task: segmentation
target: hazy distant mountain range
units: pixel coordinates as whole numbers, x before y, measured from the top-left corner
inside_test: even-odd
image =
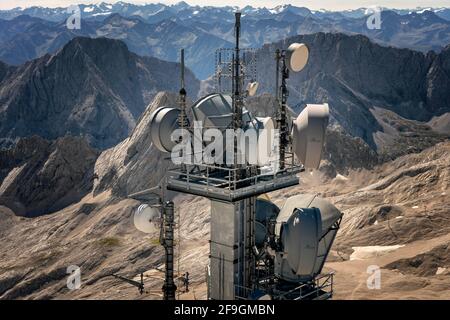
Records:
[[[94,18],[116,13],[126,17],[138,16],[149,21],[156,22],[168,18],[175,17],[181,19],[195,18],[212,19],[228,19],[230,23],[233,18],[233,14],[236,10],[240,10],[244,16],[256,18],[267,18],[276,16],[285,13],[293,14],[301,16],[305,16],[325,17],[334,19],[351,18],[360,18],[367,15],[367,8],[363,8],[340,11],[331,11],[323,9],[317,10],[311,10],[305,7],[298,7],[290,4],[277,6],[273,8],[245,6],[244,8],[240,8],[232,6],[215,7],[209,6],[192,6],[183,1],[173,5],[167,5],[159,3],[155,3],[139,5],[120,1],[113,4],[104,2],[90,5],[79,4],[83,17]],[[25,8],[18,7],[10,10],[0,10],[0,18],[5,19],[10,19],[24,14],[52,21],[60,21],[67,18],[69,14],[66,7],[54,8],[49,8],[37,6]],[[419,7],[414,9],[393,9],[381,8],[384,10],[390,10],[402,15],[406,15],[414,13],[422,13],[427,10],[435,13],[442,18],[446,19],[450,19],[450,7],[432,8],[423,8]]]
[[[122,2],[112,4],[80,5],[82,19],[81,30],[67,30],[65,21],[70,14],[66,8],[51,8],[35,7],[0,11],[0,60],[13,65],[17,65],[46,54],[55,52],[75,36],[105,37],[123,40],[132,51],[141,55],[152,56],[171,61],[177,61],[179,49],[186,48],[187,63],[198,78],[205,79],[214,72],[214,49],[232,46],[233,37],[234,7],[209,7],[191,6],[183,2],[169,6],[161,4],[135,5]],[[363,34],[380,44],[413,49],[425,52],[432,50],[439,51],[450,43],[450,8],[432,8],[408,10],[388,10],[381,12],[382,24],[380,30],[369,30],[366,24],[367,18],[366,9],[335,12],[323,10],[312,11],[306,8],[284,5],[270,9],[247,6],[241,9],[243,16],[243,27],[242,40],[243,46],[259,48],[266,43],[270,43],[301,34],[310,34],[318,32],[339,32],[351,34]]]

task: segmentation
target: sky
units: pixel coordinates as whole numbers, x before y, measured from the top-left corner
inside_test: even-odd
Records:
[[[323,8],[329,10],[339,10],[364,7],[377,6],[381,7],[398,8],[433,7],[450,7],[450,0],[418,0],[414,1],[408,0],[227,0],[186,0],[186,2],[192,5],[209,5],[214,6],[235,5],[241,7],[245,6],[249,4],[255,7],[274,7],[280,4],[290,4],[298,6],[304,6],[313,9],[318,9]],[[16,7],[42,6],[47,7],[66,7],[72,4],[88,4],[101,2],[102,1],[64,0],[0,0],[0,9],[10,9]],[[152,3],[160,2],[166,4],[173,4],[180,0],[171,1],[173,0],[148,1],[140,0],[122,0],[125,2],[141,4],[144,3]],[[119,2],[113,0],[104,0],[104,2],[110,3]]]

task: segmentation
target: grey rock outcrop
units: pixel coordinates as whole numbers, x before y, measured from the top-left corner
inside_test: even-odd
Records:
[[[450,135],[450,113],[446,113],[440,116],[434,117],[428,122],[428,123],[431,128],[436,132]]]
[[[161,153],[157,148],[152,145],[150,134],[150,127],[149,123],[151,113],[157,108],[163,106],[177,106],[178,95],[166,92],[160,92],[156,96],[151,104],[147,107],[130,136],[114,147],[104,151],[99,157],[95,165],[95,173],[98,177],[94,187],[94,192],[97,194],[111,188],[114,195],[124,197],[129,194],[147,189],[153,187],[158,184],[163,177],[171,163],[170,158],[170,154]]]
[[[374,149],[378,147],[374,138],[375,133],[383,130],[382,126],[375,118],[371,110],[376,107],[390,110],[407,119],[427,121],[433,117],[450,111],[450,82],[448,78],[450,46],[438,54],[433,53],[425,54],[405,49],[387,48],[373,43],[364,36],[349,36],[341,34],[329,34],[319,33],[311,35],[296,36],[277,43],[264,46],[258,53],[260,92],[274,92],[273,81],[275,70],[273,53],[276,48],[286,48],[291,42],[305,42],[310,50],[310,60],[303,72],[290,74],[289,87],[290,91],[289,104],[297,112],[307,103],[329,103],[332,117],[351,135],[361,137]]]
[[[136,121],[157,92],[163,90],[177,90],[178,82],[173,78],[181,72],[179,64],[164,61],[154,58],[140,57],[130,52],[122,41],[101,38],[97,39],[76,38],[54,55],[48,55],[21,66],[8,74],[0,84],[0,136],[3,140],[29,136],[35,134],[51,140],[68,134],[76,136],[85,136],[91,145],[100,149],[111,147],[128,136],[136,125]],[[186,73],[187,91],[196,94],[199,89],[199,82],[188,69]]]
[[[346,133],[339,125],[333,125],[327,129],[325,142],[320,170],[326,173],[328,176],[333,177],[337,174],[347,174],[350,170],[363,168],[367,169],[371,169],[381,161],[377,153],[362,139],[358,137],[353,137]]]
[[[4,78],[14,69],[13,67],[9,66],[3,62],[1,60],[0,63],[0,84]]]
[[[20,139],[15,147],[7,150],[0,151],[0,204],[9,208],[16,214],[30,217],[55,212],[73,203],[77,202],[92,189],[94,178],[93,174],[94,164],[99,152],[90,147],[84,139],[66,136],[51,142],[37,136]]]

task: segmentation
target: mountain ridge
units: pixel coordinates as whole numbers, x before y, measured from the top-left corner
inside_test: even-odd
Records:
[[[142,112],[158,91],[165,90],[178,90],[177,83],[173,81],[172,74],[180,74],[180,64],[163,61],[156,58],[142,57],[130,52],[122,41],[103,38],[94,39],[86,38],[76,38],[53,55],[47,55],[27,63],[17,68],[5,78],[0,89],[0,134],[3,139],[14,138],[36,134],[48,139],[54,139],[66,134],[86,136],[92,145],[99,148],[109,147],[128,136]],[[199,82],[188,69],[186,73],[189,92],[199,92]],[[58,122],[58,126],[51,125]]]
[[[386,143],[392,148],[394,141],[402,145],[417,141],[420,150],[446,136],[419,126],[411,121],[425,122],[450,112],[450,45],[438,54],[431,52],[426,54],[412,50],[381,46],[362,35],[348,35],[336,33],[319,33],[310,35],[298,36],[264,46],[257,52],[259,93],[273,93],[274,63],[272,52],[293,42],[304,42],[310,47],[310,62],[300,74],[291,73],[289,105],[298,113],[306,103],[330,103],[332,123],[338,123],[349,135],[362,138],[375,150],[386,150]],[[128,136],[146,106],[158,91],[178,91],[176,79],[172,76],[179,74],[178,65],[174,64],[171,74],[163,69],[171,63],[130,53],[123,42],[104,38],[77,38],[53,55],[47,55],[17,68],[0,65],[0,74],[10,74],[0,87],[0,118],[3,147],[18,137],[39,134],[48,139],[54,139],[66,134],[85,135],[94,146],[102,149],[111,147]],[[188,88],[188,96],[195,100],[201,85],[191,76],[193,86]],[[56,121],[64,124],[60,128],[42,128],[37,120],[42,121]],[[202,95],[213,90],[212,81],[202,82]],[[26,111],[30,104],[37,108],[32,114]],[[393,114],[385,112],[380,116],[377,109],[390,110]],[[69,104],[60,98],[65,95],[71,99]],[[423,147],[420,138],[429,141]],[[58,75],[59,83],[54,82],[54,75]],[[419,128],[421,133],[411,133]],[[161,66],[151,69],[152,64]],[[91,48],[88,43],[97,43]],[[42,88],[38,95],[36,88]]]
[[[139,11],[141,15],[125,10],[109,11],[103,15],[92,17],[82,16],[81,30],[68,30],[64,21],[50,21],[40,18],[22,15],[8,20],[0,20],[0,55],[0,59],[10,64],[19,64],[47,53],[53,53],[74,37],[80,36],[97,37],[108,37],[125,41],[130,50],[140,55],[148,55],[171,61],[177,61],[176,53],[182,48],[186,48],[186,60],[198,78],[207,79],[214,71],[214,50],[223,47],[232,47],[234,20],[233,8],[200,7],[196,10],[190,9],[173,10],[173,9],[156,10],[154,15],[148,16]],[[388,10],[381,12],[382,25],[380,30],[368,30],[366,16],[331,18],[327,16],[309,14],[305,10],[287,8],[283,10],[251,10],[243,12],[241,41],[244,46],[257,48],[267,43],[275,42],[291,36],[321,32],[339,32],[349,34],[364,34],[377,43],[427,52],[431,50],[438,51],[450,43],[450,21],[439,17],[437,13],[427,10],[404,15]]]
[[[439,54],[431,52],[427,54],[415,51],[382,46],[372,42],[366,36],[323,33],[299,36],[263,46],[257,53],[260,73],[257,78],[260,82],[260,92],[274,92],[273,81],[275,74],[275,64],[272,53],[277,49],[284,48],[293,42],[305,43],[309,47],[310,53],[309,63],[301,73],[291,73],[288,84],[290,92],[288,103],[298,113],[306,103],[330,103],[332,117],[352,135],[361,137],[375,149],[377,148],[373,136],[374,132],[381,131],[382,127],[371,112],[376,107],[385,108],[409,120],[428,121],[434,116],[441,115],[450,111],[450,45]]]

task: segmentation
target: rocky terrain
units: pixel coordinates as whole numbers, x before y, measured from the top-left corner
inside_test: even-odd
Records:
[[[154,58],[142,57],[130,52],[125,44],[121,41],[102,38],[96,39],[76,38],[53,55],[47,55],[17,67],[10,67],[0,64],[0,146],[6,146],[19,137],[27,137],[35,134],[51,140],[68,134],[85,137],[92,146],[102,149],[113,146],[128,136],[134,128],[138,119],[159,90],[178,91],[178,82],[173,78],[180,74],[180,64],[164,61]],[[186,75],[187,91],[196,95],[199,90],[199,82],[188,69]]]
[[[114,196],[123,196],[121,197],[153,187],[158,184],[171,164],[170,155],[159,153],[155,147],[150,143],[150,114],[157,108],[161,106],[177,106],[178,95],[171,93],[162,92],[157,94],[153,101],[144,112],[130,137],[124,140],[116,146],[103,152],[98,159],[95,165],[95,172],[98,178],[94,187],[94,193],[97,194],[111,189]]]
[[[0,208],[0,237],[3,243],[0,255],[0,299],[159,299],[162,282],[163,250],[158,244],[158,234],[142,234],[133,225],[133,211],[140,203],[126,198],[127,194],[152,185],[159,181],[167,162],[150,143],[149,136],[148,115],[153,109],[176,101],[176,94],[159,93],[147,108],[131,135],[116,146],[99,154],[86,147],[79,157],[61,167],[65,152],[58,149],[58,142],[51,144],[39,138],[33,144],[41,143],[43,152],[52,153],[42,168],[42,161],[33,160],[29,166],[21,170],[21,160],[32,156],[26,139],[11,151],[15,156],[2,155],[2,159],[14,159],[1,170],[3,181],[0,190],[6,190],[20,200],[20,190],[26,188],[26,181],[44,181],[45,171],[55,177],[53,181],[66,181],[59,174],[75,181],[72,185],[82,200],[77,199],[52,214],[30,218],[6,202]],[[331,126],[327,135],[326,158],[319,171],[302,173],[299,186],[269,194],[270,199],[281,207],[286,198],[299,193],[312,191],[332,201],[344,214],[344,219],[325,269],[335,272],[335,299],[386,298],[434,298],[449,299],[450,285],[447,273],[450,268],[445,254],[448,250],[450,225],[448,194],[450,182],[450,142],[443,142],[418,153],[411,153],[380,165],[379,160],[361,139],[351,137]],[[179,276],[188,271],[192,279],[191,292],[178,294],[180,299],[204,299],[206,295],[204,272],[208,260],[209,218],[209,202],[205,199],[188,196],[174,195],[177,219],[176,245],[176,268]],[[378,265],[382,270],[381,290],[369,290],[366,285],[368,265]],[[132,279],[142,272],[144,276],[146,293],[140,296],[136,288],[111,276],[112,272]],[[79,290],[68,290],[68,266],[80,266],[82,284]],[[78,151],[84,143],[82,139],[64,138]],[[40,207],[39,199],[27,198],[35,201],[24,204],[30,207]],[[87,166],[85,178],[76,174],[81,166]],[[346,158],[338,157],[339,153],[352,154],[350,166]],[[84,161],[89,153],[92,161]]]
[[[71,167],[86,167],[83,172],[89,177],[88,191],[75,181],[67,184],[73,192],[83,192],[82,198],[68,204],[60,211],[30,219],[21,216],[9,202],[0,205],[0,238],[4,241],[0,261],[0,297],[4,299],[27,298],[113,298],[128,298],[137,297],[133,289],[109,275],[113,273],[132,277],[141,272],[155,273],[161,279],[162,248],[158,245],[158,233],[147,235],[140,232],[133,226],[133,210],[139,205],[137,201],[126,199],[127,194],[147,188],[158,183],[169,163],[150,143],[148,117],[155,108],[175,102],[177,95],[160,92],[144,112],[131,136],[115,147],[98,154],[94,152],[91,159],[87,158],[90,153],[69,142],[66,146],[77,152],[78,156],[69,160]],[[25,177],[39,176],[42,170],[38,161],[28,161],[27,175],[19,176],[21,163],[13,160],[29,157],[36,150],[29,144],[31,139],[23,139],[11,152],[14,156],[4,154],[2,160],[11,159],[1,172],[3,176],[14,176],[16,189],[10,191],[11,196],[19,197],[18,187],[27,188]],[[189,254],[190,250],[197,250],[199,244],[208,245],[207,237],[210,229],[206,222],[197,226],[192,223],[192,217],[182,218],[183,231],[179,230],[183,238],[192,240],[184,240],[180,253]],[[82,282],[98,292],[69,291],[66,285],[67,275],[66,270],[71,264],[82,268]],[[56,181],[63,178],[69,179],[72,172],[58,162],[48,159],[47,166],[60,168],[58,172],[53,172]],[[151,297],[159,297],[160,282],[152,277],[148,279],[155,280],[156,292],[151,292]],[[42,189],[35,191],[50,197],[43,199],[51,202],[53,198]],[[65,186],[52,186],[61,188],[55,196],[64,196]],[[202,227],[204,238],[196,238],[198,227]],[[203,277],[199,274],[192,276],[197,283],[203,282]],[[49,143],[41,138],[33,138],[44,145],[47,149]],[[4,178],[1,190],[8,185],[10,179]],[[195,264],[188,255],[184,260],[191,264]],[[203,210],[203,220],[207,220],[207,213]],[[85,140],[73,139],[82,145]],[[191,203],[192,199],[188,199],[186,203]],[[105,290],[109,286],[114,289]]]
[[[345,212],[344,219],[334,247],[336,258],[335,262],[328,263],[327,267],[336,272],[336,276],[338,296],[350,298],[398,298],[449,299],[450,285],[448,274],[449,267],[447,259],[448,253],[450,223],[448,194],[450,179],[449,157],[450,145],[446,141],[420,153],[404,156],[376,168],[370,172],[364,171],[351,173],[345,178],[337,178],[325,187],[324,194]],[[366,285],[367,275],[366,268],[370,265],[376,265],[381,268],[382,280],[380,290],[368,290]]]
[[[360,137],[376,150],[381,150],[386,143],[393,145],[384,135],[395,136],[402,140],[414,138],[417,124],[406,120],[428,121],[435,117],[449,112],[450,104],[448,92],[450,91],[450,46],[438,54],[433,53],[425,54],[414,51],[383,47],[372,42],[368,38],[361,36],[349,36],[341,34],[319,33],[289,38],[281,42],[263,46],[258,52],[260,92],[274,93],[273,80],[275,73],[273,53],[277,48],[284,48],[294,42],[306,43],[310,50],[310,61],[301,73],[291,73],[288,84],[290,92],[289,103],[295,112],[299,112],[306,103],[330,103],[332,116],[350,135]],[[421,128],[422,135],[426,129]]]
[[[228,41],[227,26],[191,25],[183,29],[181,43],[175,36],[183,22],[164,19],[154,22],[142,21],[158,17],[125,17],[115,14],[102,19],[93,17],[81,31],[125,40],[74,38],[78,33],[66,33],[57,38],[62,48],[19,66],[0,64],[0,237],[3,246],[0,255],[0,299],[160,299],[162,285],[163,251],[158,242],[159,233],[143,234],[134,227],[133,212],[141,203],[126,196],[157,185],[170,165],[167,154],[160,153],[151,143],[149,122],[152,111],[161,106],[176,106],[180,67],[177,63],[137,55],[129,51],[143,50],[141,33],[148,34],[157,57],[166,49],[174,55],[166,58],[174,61],[177,48],[190,44],[199,51],[187,55],[188,65],[205,64],[206,56],[200,61],[192,61],[189,55],[200,57],[205,46],[212,55],[211,43]],[[294,117],[308,103],[329,103],[331,114],[320,170],[302,173],[299,186],[265,195],[281,207],[288,196],[314,192],[329,200],[344,212],[344,219],[326,265],[326,270],[335,272],[335,299],[424,298],[450,299],[448,247],[450,240],[450,205],[448,198],[450,179],[450,48],[428,53],[382,46],[361,35],[346,35],[338,33],[314,33],[263,46],[257,51],[260,88],[257,96],[246,99],[247,108],[257,116],[273,116],[275,109],[272,84],[274,72],[273,51],[292,42],[304,42],[310,47],[310,62],[301,74],[291,74],[289,112]],[[176,194],[166,194],[175,201],[177,226],[176,239],[176,261],[177,277],[189,271],[192,285],[189,293],[179,292],[179,299],[202,299],[206,298],[205,271],[209,249],[209,204],[206,199]],[[268,12],[267,23],[289,27],[288,21],[302,15],[304,21],[314,21],[320,14],[311,15],[301,8],[280,8],[278,13]],[[58,23],[20,16],[0,24],[20,33],[36,26],[50,30]],[[211,78],[200,83],[189,69],[186,74],[189,103],[213,89]],[[372,291],[367,288],[368,266],[381,267],[381,289]],[[112,274],[138,279],[144,273],[146,292],[141,296],[135,287],[116,278]],[[68,267],[81,268],[81,289],[69,290]],[[341,19],[366,19],[356,12],[342,14]],[[424,12],[403,19],[435,18]],[[189,8],[180,3],[179,15],[189,14]],[[17,44],[25,46],[28,40],[19,38]],[[8,41],[0,32],[0,41]],[[205,41],[212,35],[215,41]],[[213,33],[222,33],[222,39]]]
[[[92,190],[94,179],[93,167],[98,155],[98,151],[92,149],[84,139],[71,137],[64,137],[51,142],[37,136],[21,139],[14,148],[0,151],[0,178],[2,182],[0,186],[0,204],[11,208],[16,214],[29,217],[51,213],[59,210],[74,202],[78,201]]]

